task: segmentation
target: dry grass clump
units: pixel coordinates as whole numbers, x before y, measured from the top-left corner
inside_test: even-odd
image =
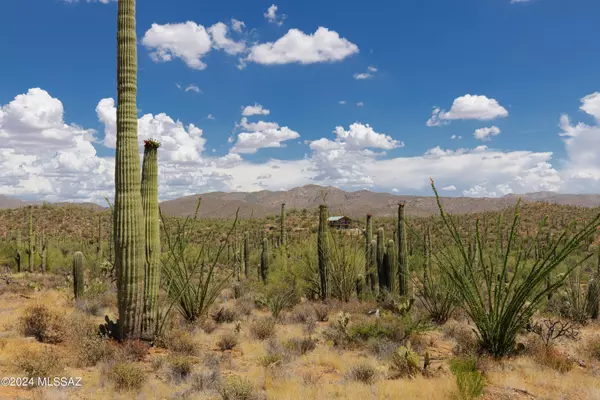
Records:
[[[573,362],[568,356],[561,352],[555,347],[551,345],[547,346],[537,341],[532,346],[530,350],[533,359],[539,364],[543,366],[554,370],[561,373],[565,373],[569,371],[573,368]]]
[[[321,303],[317,303],[313,305],[314,314],[319,322],[327,322],[329,318],[329,313],[331,309],[328,305]]]
[[[218,348],[222,351],[231,350],[239,343],[239,340],[238,335],[233,332],[225,332],[225,333],[221,335],[217,343]]]
[[[69,317],[67,325],[67,342],[69,342],[71,349],[74,349],[72,356],[75,360],[75,364],[80,367],[91,367],[102,361],[108,361],[117,357],[118,344],[109,339],[98,336],[98,326],[90,317],[80,314],[75,314]]]
[[[109,380],[113,383],[116,390],[119,391],[139,391],[142,387],[146,380],[146,376],[144,371],[138,364],[130,362],[118,362],[109,368],[107,376]]]
[[[357,381],[369,385],[373,384],[376,381],[378,373],[376,368],[372,364],[364,362],[354,365],[346,374],[346,378],[350,380]]]
[[[467,325],[452,320],[447,322],[444,328],[444,336],[448,338],[453,338],[456,344],[453,349],[453,354],[463,356],[476,354],[480,348],[473,330],[473,328]]]
[[[206,334],[210,334],[216,330],[217,328],[217,324],[213,319],[209,319],[207,318],[200,323],[200,327]]]
[[[220,308],[214,313],[212,315],[213,320],[218,324],[235,322],[234,321],[236,318],[236,313],[234,309],[226,306]]]
[[[589,355],[590,358],[596,360],[596,361],[600,361],[600,335],[598,335],[588,340],[585,346],[585,353]]]
[[[264,340],[273,337],[275,333],[275,319],[272,317],[261,317],[256,319],[251,323],[250,328],[250,332],[253,337],[259,340]]]
[[[173,381],[178,383],[186,380],[191,374],[193,370],[194,364],[193,360],[189,357],[179,355],[171,357],[168,361],[170,370],[170,376]]]
[[[60,314],[54,311],[42,304],[36,304],[27,307],[19,321],[21,332],[26,336],[34,336],[39,342],[54,344],[64,342],[66,334],[66,322],[64,317]]]
[[[246,378],[242,378],[238,376],[232,376],[223,383],[221,387],[220,393],[223,399],[224,400],[252,400],[256,398],[253,387],[252,382]]]
[[[128,340],[121,343],[120,348],[121,355],[122,359],[129,361],[136,362],[143,361],[148,353],[148,345],[143,342],[139,340]]]
[[[57,376],[62,372],[64,363],[63,359],[58,351],[51,347],[43,347],[45,348],[35,350],[26,348],[19,352],[12,360],[13,365],[19,370],[21,375],[30,378]]]
[[[296,355],[305,355],[312,351],[316,348],[316,341],[310,338],[306,337],[300,338],[292,338],[285,342],[284,347],[289,350]]]

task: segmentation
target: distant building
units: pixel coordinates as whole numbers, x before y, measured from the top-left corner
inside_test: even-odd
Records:
[[[342,230],[349,229],[351,226],[351,219],[345,216],[333,216],[328,218],[328,224],[330,228],[337,229],[344,229]]]

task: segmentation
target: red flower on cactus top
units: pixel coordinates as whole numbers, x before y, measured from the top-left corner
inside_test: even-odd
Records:
[[[149,140],[144,140],[144,145],[145,149],[158,149],[161,145],[161,143],[154,139],[147,139]]]

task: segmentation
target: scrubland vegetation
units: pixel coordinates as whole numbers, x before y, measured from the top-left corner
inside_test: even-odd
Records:
[[[141,171],[136,126],[137,69],[134,0],[119,0],[118,34],[118,110],[114,206],[104,213],[74,206],[43,206],[0,211],[0,262],[4,269],[0,286],[0,368],[3,377],[81,377],[81,387],[0,387],[0,398],[157,399],[475,399],[594,399],[600,394],[600,332],[598,321],[600,294],[598,248],[599,210],[528,203],[506,212],[447,216],[439,199],[439,216],[411,219],[399,203],[397,218],[374,218],[369,215],[352,231],[330,231],[325,194],[320,209],[302,213],[281,207],[281,215],[265,220],[236,216],[230,220],[199,220],[196,216],[175,219],[161,214],[158,205],[158,141],[146,140]]]

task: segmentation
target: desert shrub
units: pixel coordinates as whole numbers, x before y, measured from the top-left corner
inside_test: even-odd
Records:
[[[531,345],[530,351],[534,360],[541,365],[554,370],[558,372],[563,373],[570,371],[573,367],[573,363],[568,356],[559,351],[557,348],[551,345],[546,345],[538,340]]]
[[[50,347],[45,347],[39,350],[25,349],[20,351],[12,360],[13,364],[20,372],[24,376],[28,378],[46,377],[59,375],[63,370],[63,360],[59,353],[54,349]]]
[[[377,375],[377,369],[372,365],[368,363],[363,362],[355,365],[346,373],[346,378],[350,380],[357,381],[369,385],[375,382]]]
[[[148,345],[143,342],[139,340],[127,340],[122,342],[120,348],[122,355],[123,359],[129,361],[134,362],[138,362],[143,360],[148,353]]]
[[[217,390],[221,385],[221,376],[220,369],[219,368],[215,369],[205,370],[192,374],[190,378],[192,390],[197,391],[213,390]]]
[[[305,323],[312,318],[314,318],[315,314],[314,310],[312,306],[306,303],[302,303],[295,306],[292,310],[290,314],[290,320],[295,323]]]
[[[238,336],[233,332],[225,332],[225,333],[221,335],[217,343],[218,348],[222,351],[231,350],[239,343]]]
[[[51,310],[45,305],[40,304],[27,307],[23,315],[20,320],[20,326],[22,333],[26,336],[34,336],[39,342],[54,344],[63,342],[66,334],[66,325],[65,318],[60,314]]]
[[[596,337],[591,338],[587,343],[585,347],[585,354],[589,354],[590,358],[600,361],[600,336],[596,336]]]
[[[323,333],[326,340],[332,341],[334,346],[344,348],[350,345],[352,341],[349,335],[348,330],[348,324],[349,326],[351,315],[342,311],[338,314],[334,323],[329,326]]]
[[[222,385],[220,392],[223,400],[251,400],[255,398],[254,394],[252,382],[247,379],[236,376],[232,376],[225,380],[225,381]]]
[[[210,334],[215,331],[217,327],[217,323],[212,319],[211,319],[206,318],[200,325],[201,328],[205,333]]]
[[[234,321],[236,318],[236,313],[234,309],[232,308],[226,307],[222,307],[212,315],[213,320],[218,324],[235,322]]]
[[[293,353],[299,355],[304,355],[311,351],[313,351],[316,347],[316,341],[310,338],[292,338],[285,342],[284,347],[288,349]]]
[[[527,331],[535,333],[545,346],[550,346],[555,341],[560,338],[564,338],[577,341],[580,332],[577,326],[570,322],[565,322],[558,319],[551,319],[547,318],[527,325]]]
[[[370,339],[367,343],[367,349],[380,360],[390,360],[398,347],[398,343],[392,341],[386,338],[378,339]]]
[[[390,368],[393,378],[404,377],[415,377],[420,370],[419,365],[419,357],[411,348],[410,342],[407,342],[407,346],[400,346],[393,352]]]
[[[476,335],[474,333],[472,328],[468,326],[455,321],[451,321],[445,325],[444,330],[445,337],[449,337],[454,339],[456,343],[452,350],[455,355],[474,355],[479,351],[479,346]]]
[[[151,364],[153,371],[157,371],[161,369],[165,363],[166,359],[166,357],[162,355],[156,355],[151,358]]]
[[[250,327],[250,332],[253,337],[259,340],[264,340],[271,337],[275,334],[275,322],[274,318],[270,317],[263,317],[255,319],[251,324]]]
[[[320,303],[318,303],[313,305],[314,313],[316,317],[318,322],[324,322],[328,321],[329,317],[328,316],[330,311],[330,307],[328,305]]]
[[[468,400],[480,397],[483,393],[485,382],[484,378],[478,370],[477,367],[477,361],[473,358],[459,358],[451,360],[450,367],[451,372],[455,375],[458,390],[457,397],[461,400]]]
[[[190,375],[193,369],[194,363],[190,357],[182,356],[177,356],[171,357],[168,361],[171,374],[171,379],[176,382],[180,382],[186,380]]]
[[[186,330],[178,330],[176,331],[171,331],[166,334],[164,334],[158,338],[155,344],[158,346],[163,347],[173,352],[181,354],[194,356],[199,354],[199,346],[192,334]]]
[[[235,314],[237,315],[244,316],[250,316],[254,307],[253,306],[254,302],[250,300],[248,300],[241,298],[243,299],[238,299],[235,305]]]
[[[130,362],[117,362],[108,370],[108,379],[113,383],[116,390],[119,391],[140,390],[146,379],[143,369],[137,364]]]
[[[67,323],[67,336],[66,340],[73,350],[71,354],[78,367],[91,367],[102,361],[107,361],[115,358],[118,347],[114,342],[104,337],[98,336],[98,324],[92,319],[86,315],[75,313],[68,318]]]
[[[508,354],[514,350],[517,336],[524,328],[533,315],[543,304],[547,295],[560,288],[571,271],[590,257],[592,253],[578,261],[575,265],[566,267],[566,275],[555,275],[549,284],[545,284],[552,273],[558,269],[569,255],[584,245],[586,240],[594,233],[600,224],[600,214],[579,230],[566,229],[557,239],[548,239],[548,250],[534,262],[530,262],[533,250],[548,219],[541,221],[536,238],[530,245],[517,228],[519,221],[519,202],[516,206],[509,231],[502,234],[501,220],[498,221],[498,233],[495,246],[488,246],[496,249],[494,254],[489,256],[483,251],[482,236],[478,218],[475,227],[475,237],[463,237],[466,235],[456,227],[455,220],[444,211],[437,191],[432,180],[431,184],[436,197],[440,213],[444,226],[451,237],[452,246],[448,244],[439,252],[431,253],[437,262],[445,266],[442,270],[455,290],[458,305],[464,309],[475,325],[477,338],[482,348],[495,357],[501,357]],[[474,239],[476,245],[472,255],[468,249]],[[508,239],[504,244],[503,237]]]

